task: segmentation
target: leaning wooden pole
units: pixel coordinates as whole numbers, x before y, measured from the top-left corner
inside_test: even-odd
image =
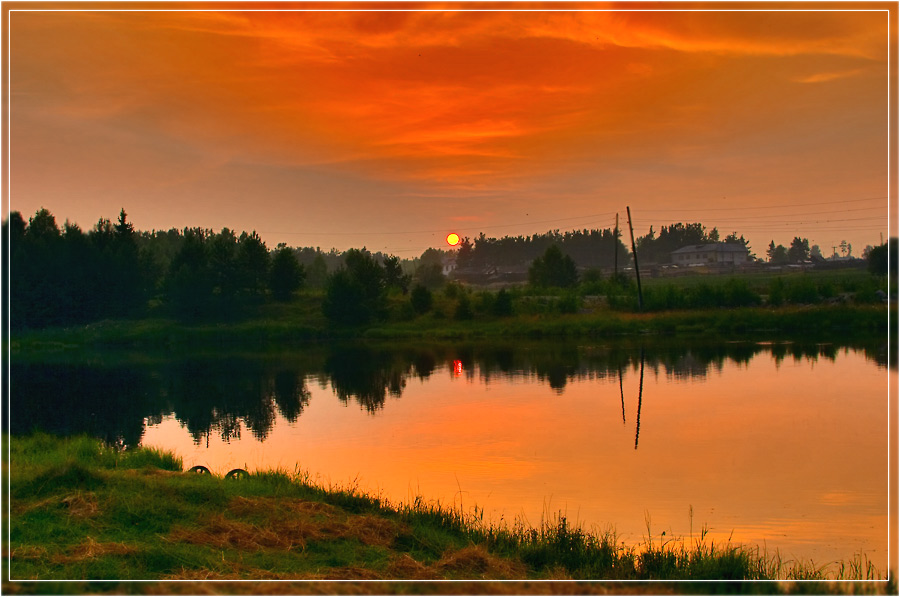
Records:
[[[630,206],[626,206],[631,239],[632,251],[637,282],[639,301],[639,310],[642,311],[643,305],[641,285],[637,254],[636,251],[636,247],[634,239],[632,220],[630,212]]]

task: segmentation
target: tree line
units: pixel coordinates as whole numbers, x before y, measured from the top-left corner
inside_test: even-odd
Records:
[[[9,296],[11,300],[9,307],[12,327],[38,327],[81,323],[105,317],[120,317],[135,314],[146,302],[150,281],[147,275],[150,268],[137,249],[134,230],[123,210],[115,224],[102,217],[90,232],[85,233],[76,225],[67,222],[61,231],[49,210],[41,209],[26,223],[19,212],[13,212],[3,226],[4,237],[9,239],[9,259],[4,261],[4,269],[11,267]]]
[[[172,315],[187,320],[234,317],[247,308],[267,300],[287,300],[303,282],[305,272],[290,249],[281,246],[271,253],[256,232],[236,234],[227,228],[218,233],[198,228],[148,233],[137,233],[122,209],[116,222],[102,218],[87,232],[67,221],[61,229],[48,209],[41,209],[26,222],[19,212],[12,212],[3,226],[4,237],[9,239],[10,256],[3,266],[11,268],[9,296],[12,328],[34,328],[85,323],[105,318],[144,316],[150,301],[161,302]]]
[[[520,266],[530,264],[543,255],[552,246],[556,246],[562,254],[571,258],[578,268],[611,270],[617,267],[624,267],[632,263],[632,253],[623,241],[623,230],[607,229],[579,230],[563,232],[556,230],[530,236],[492,238],[481,234],[473,241],[467,237],[463,239],[458,250],[456,261],[457,268],[463,270],[479,270],[487,267]],[[635,238],[635,245],[640,260],[648,263],[665,264],[670,262],[672,252],[685,246],[723,242],[740,244],[747,249],[751,259],[756,258],[749,250],[749,241],[735,231],[721,239],[717,229],[708,230],[700,223],[674,223],[667,226],[662,226],[658,232],[651,226],[647,234]]]
[[[815,244],[811,246],[808,239],[797,236],[793,238],[789,246],[777,245],[771,240],[766,252],[770,264],[778,265],[807,262],[822,262],[826,259],[822,253],[820,247]],[[853,258],[853,249],[852,244],[843,239],[840,244],[834,247],[834,256],[838,255],[837,250],[839,247],[841,258]],[[869,245],[862,251],[862,259],[868,259],[870,252],[877,247]]]
[[[630,259],[630,254],[621,239],[621,233],[610,229],[585,229],[560,233],[556,230],[530,236],[521,236],[496,238],[488,237],[482,232],[473,242],[467,236],[460,244],[456,258],[457,269],[480,269],[493,266],[512,266],[529,264],[542,255],[552,246],[556,246],[564,253],[572,258],[579,266],[612,269],[618,256],[620,266]]]
[[[639,237],[635,240],[636,249],[640,260],[646,263],[666,264],[671,262],[671,253],[686,246],[708,244],[721,242],[742,245],[748,252],[748,259],[753,260],[756,256],[749,250],[749,241],[735,232],[720,238],[720,233],[715,227],[708,231],[702,223],[675,223],[661,227],[658,233],[651,227],[646,235]]]
[[[323,252],[318,248],[291,248],[281,244],[271,251],[256,233],[191,228],[137,232],[122,208],[116,221],[101,218],[88,232],[67,221],[61,228],[48,210],[40,209],[27,221],[16,211],[3,224],[3,237],[9,239],[9,259],[4,261],[4,279],[10,279],[10,324],[15,329],[80,324],[105,318],[142,317],[152,310],[184,321],[231,320],[253,312],[264,303],[291,301],[303,286],[322,290],[322,313],[332,324],[357,326],[388,318],[389,296],[403,296],[404,319],[430,312],[435,302],[433,293],[441,288],[457,303],[453,316],[458,319],[471,318],[475,310],[501,317],[513,314],[512,297],[507,290],[478,298],[477,304],[470,301],[468,293],[448,285],[443,267],[451,256],[459,269],[517,264],[526,266],[531,288],[574,288],[580,284],[594,285],[595,294],[620,293],[630,285],[625,277],[609,281],[602,270],[629,264],[631,257],[616,230],[553,231],[528,237],[487,238],[483,233],[473,242],[465,238],[457,253],[428,248],[419,259],[407,260],[362,249]],[[717,229],[708,230],[700,223],[674,223],[635,239],[641,262],[666,263],[671,252],[686,245],[720,242]],[[807,240],[795,237],[789,249],[771,242],[767,256],[772,263],[806,261],[813,252]],[[887,272],[887,245],[869,250],[869,260],[873,273]],[[733,232],[722,241],[747,245],[747,240]]]
[[[324,290],[323,312],[328,319],[338,324],[359,325],[385,317],[388,292],[408,293],[413,276],[404,273],[400,258],[355,248],[343,253],[306,248],[294,249],[281,244],[271,251],[257,233],[191,228],[137,232],[122,208],[116,223],[102,217],[88,232],[67,221],[61,228],[48,210],[41,208],[27,222],[19,212],[12,212],[3,226],[3,238],[9,238],[9,259],[4,261],[4,279],[10,279],[9,303],[10,325],[16,329],[82,324],[102,319],[146,316],[152,306],[160,313],[186,321],[228,321],[247,315],[266,302],[286,302],[293,299],[297,290],[307,284]],[[444,284],[442,272],[430,283]]]

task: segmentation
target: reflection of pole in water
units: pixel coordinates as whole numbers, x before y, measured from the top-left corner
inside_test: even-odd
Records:
[[[621,406],[622,410],[623,424],[624,426],[626,421],[625,416],[624,394],[623,389],[622,371],[621,364],[618,368],[618,376],[620,388]]]
[[[637,418],[635,440],[635,451],[638,447],[638,445],[640,422],[642,394],[642,390],[644,373],[644,350],[642,346],[640,353],[641,357],[640,376],[638,401]]]

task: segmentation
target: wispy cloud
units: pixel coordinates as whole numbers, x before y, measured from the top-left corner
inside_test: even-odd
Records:
[[[796,78],[795,81],[802,83],[819,83],[832,81],[845,78],[857,76],[865,72],[863,69],[853,69],[853,70],[833,72],[826,72],[818,73]]]
[[[635,173],[656,175],[655,189],[702,184],[687,175],[710,171],[722,158],[741,166],[734,171],[762,172],[775,152],[779,162],[826,168],[838,158],[821,159],[827,144],[799,147],[815,135],[874,135],[878,122],[855,125],[884,101],[879,77],[886,69],[886,14],[878,11],[825,11],[677,12],[618,10],[587,12],[421,11],[393,12],[25,12],[13,14],[11,33],[13,148],[27,146],[42,160],[21,160],[16,179],[40,182],[48,161],[85,174],[98,166],[84,156],[103,154],[108,187],[116,177],[145,171],[140,180],[203,181],[233,165],[329,171],[337,179],[393,184],[397,197],[486,197],[511,201],[523,196],[560,197],[582,204]],[[179,148],[178,176],[152,167],[172,160],[146,158],[147,152],[164,152]],[[854,115],[854,125],[833,130],[847,115]],[[261,174],[256,184],[270,192],[274,187]],[[361,186],[344,194],[366,196],[366,189]]]

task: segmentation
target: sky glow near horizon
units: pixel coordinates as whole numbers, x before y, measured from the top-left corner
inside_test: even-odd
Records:
[[[499,11],[441,10],[445,5],[417,4],[402,12],[376,11],[376,4],[326,6],[333,12],[241,11],[241,4],[228,11],[139,12],[136,4],[113,3],[101,12],[12,11],[9,15],[10,108],[8,206],[28,217],[41,207],[88,230],[100,217],[115,218],[122,207],[140,230],[196,227],[258,231],[269,246],[363,247],[411,258],[429,247],[444,247],[447,234],[500,236],[614,226],[616,212],[625,227],[625,206],[632,207],[636,236],[674,222],[693,222],[746,236],[759,256],[771,240],[787,246],[797,234],[829,253],[844,239],[856,253],[888,236],[888,200],[896,196],[896,153],[889,155],[896,100],[889,100],[889,85],[896,84],[895,36],[889,34],[889,10],[777,10],[788,5],[772,3],[759,12],[645,11],[638,2],[619,10],[513,12],[498,4]],[[335,12],[341,6],[362,6],[362,12]]]

